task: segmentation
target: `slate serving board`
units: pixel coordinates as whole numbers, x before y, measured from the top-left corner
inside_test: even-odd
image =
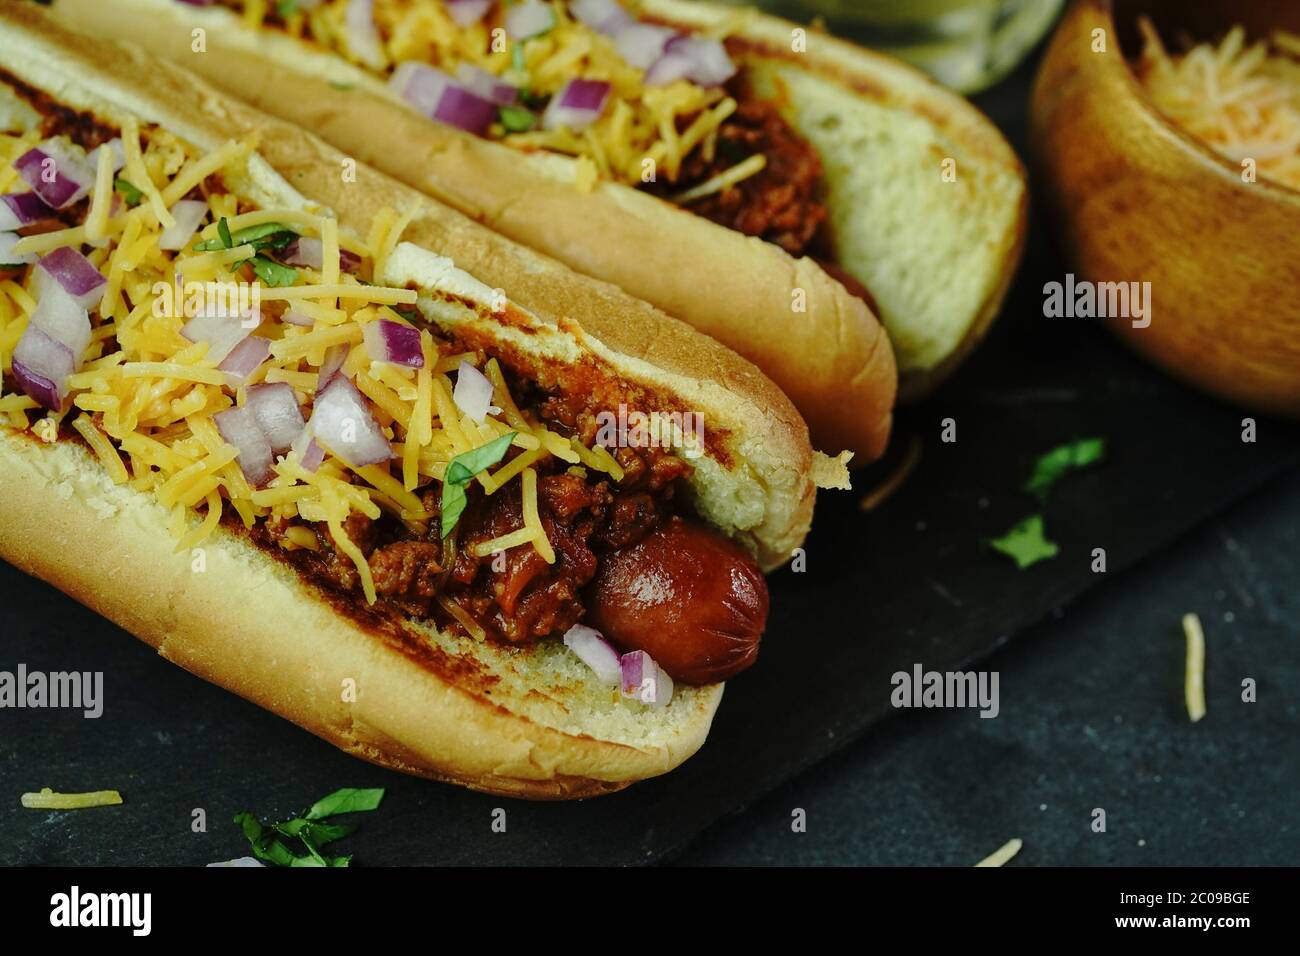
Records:
[[[711,736],[699,754],[674,773],[608,797],[574,804],[526,804],[408,778],[355,761],[288,723],[189,675],[55,590],[0,563],[0,669],[104,671],[106,712],[94,721],[68,711],[0,710],[0,864],[199,864],[245,854],[247,846],[230,819],[240,809],[283,818],[339,786],[385,786],[386,801],[341,848],[364,864],[627,864],[666,859],[705,827],[745,806],[890,715],[890,675],[902,669],[958,669],[992,651],[1102,579],[1090,569],[1092,548],[1106,548],[1108,575],[1116,574],[1300,460],[1300,427],[1261,418],[1257,443],[1241,442],[1241,413],[1173,383],[1134,357],[1092,322],[1042,318],[1042,285],[1066,272],[1035,219],[1023,268],[997,328],[969,365],[933,398],[899,414],[895,456],[915,437],[923,451],[912,476],[884,506],[867,514],[857,508],[860,493],[822,495],[803,573],[782,571],[771,579],[773,611],[760,663],[728,688]],[[1064,441],[1092,434],[1108,438],[1108,462],[1062,482],[1042,508],[1018,490],[1035,456]],[[1022,572],[983,543],[1039,509],[1061,555]],[[117,787],[127,800],[121,807],[62,814],[23,810],[18,795],[44,786],[73,791]],[[1023,153],[1023,116],[1031,66],[979,100]],[[957,442],[940,442],[940,422],[955,419]],[[859,479],[859,492],[881,480],[889,462]],[[506,832],[493,831],[493,810],[506,808]],[[198,809],[206,815],[206,832],[193,832]]]

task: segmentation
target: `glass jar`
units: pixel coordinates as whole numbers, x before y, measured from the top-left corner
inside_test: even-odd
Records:
[[[1062,9],[1065,0],[757,0],[756,4],[742,0],[725,0],[735,5],[754,5],[779,16],[805,23],[819,16],[836,35],[909,61],[952,88],[967,93],[986,88],[1012,70],[1047,32]]]

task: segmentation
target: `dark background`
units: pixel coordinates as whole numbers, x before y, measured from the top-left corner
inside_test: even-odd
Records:
[[[975,712],[912,712],[881,724],[801,776],[707,831],[675,859],[690,865],[971,865],[1016,835],[1025,842],[1016,864],[1156,866],[1296,865],[1300,860],[1300,479],[1296,466],[1297,428],[1278,421],[1260,441],[1292,462],[1274,478],[1238,496],[1224,494],[1222,509],[1089,592],[1024,630],[1014,645],[992,654],[980,667],[1000,671],[1003,710],[998,719],[980,719]],[[1066,272],[1036,207],[1025,262],[983,364],[1002,365],[1002,348],[1037,361],[1073,363],[1068,351],[1037,310],[1041,286]],[[1006,80],[974,99],[1028,160],[1027,102],[1038,56]],[[1193,726],[1186,717],[1182,694],[1183,612],[1198,612],[1207,640],[1207,717]],[[1192,403],[1149,413],[1137,388],[1124,418],[1098,433],[1141,436],[1141,428],[1195,433],[1205,423]],[[935,405],[961,419],[959,403],[943,401],[947,393],[968,394],[974,380],[995,378],[973,368],[903,420],[933,426]],[[1112,457],[1109,467],[1126,473],[1107,485],[1113,495],[1158,480],[1153,463]],[[1067,393],[1022,396],[1049,417],[1053,399],[1088,402],[1097,395]],[[1258,704],[1241,703],[1241,681],[1250,676],[1259,686]],[[1092,811],[1106,809],[1107,833],[1091,831]],[[807,812],[807,832],[791,832],[795,807]],[[1117,528],[1102,516],[1097,531]],[[1108,387],[1125,387],[1117,374]]]
[[[990,339],[963,371],[928,402],[900,414],[894,456],[918,439],[922,460],[903,488],[878,511],[861,514],[856,501],[893,463],[858,478],[858,493],[822,495],[804,574],[783,571],[772,578],[773,614],[759,665],[729,686],[708,743],[678,771],[616,795],[574,804],[524,804],[408,778],[360,763],[260,709],[186,674],[51,588],[0,564],[0,669],[103,670],[107,705],[99,721],[64,711],[0,710],[0,863],[199,864],[248,852],[230,817],[240,809],[282,819],[339,786],[387,786],[385,803],[341,849],[363,863],[849,863],[970,865],[1016,835],[1026,842],[1017,864],[1294,864],[1300,857],[1295,794],[1300,717],[1296,710],[1300,429],[1261,417],[1257,443],[1241,442],[1241,413],[1171,382],[1131,355],[1093,322],[1043,319],[1041,285],[1065,274],[1036,215],[1019,280]],[[889,707],[890,675],[900,669],[957,669],[975,661],[1000,673],[1001,715],[986,721],[972,711],[895,712]],[[1042,506],[1018,490],[1035,458],[1061,442],[1091,434],[1108,439],[1107,463],[1064,480]],[[1193,727],[1183,710],[1181,614],[1198,611],[1208,636],[1207,718]],[[1022,572],[983,544],[1035,511],[1041,513],[1061,555]],[[1031,64],[978,100],[1023,154]],[[60,790],[121,789],[124,806],[68,813],[23,810],[18,795],[45,786]],[[1239,702],[1244,677],[1258,681],[1258,703]],[[940,422],[957,421],[957,443],[939,443]],[[1092,810],[1107,810],[1107,833],[1091,833]],[[1089,569],[1095,547],[1107,549],[1107,573]],[[790,832],[793,809],[807,811],[807,833]],[[497,807],[507,809],[507,833],[489,829]],[[207,813],[206,833],[190,830],[196,807]]]

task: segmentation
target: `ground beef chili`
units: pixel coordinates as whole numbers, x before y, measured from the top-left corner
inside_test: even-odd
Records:
[[[725,227],[775,243],[792,256],[810,256],[853,295],[861,299],[878,315],[875,299],[864,284],[838,264],[829,226],[829,211],[823,197],[823,169],[818,152],[789,125],[771,102],[751,98],[742,81],[736,80],[729,90],[739,103],[736,112],[719,126],[717,146],[710,159],[698,148],[685,161],[679,178],[674,183],[656,182],[645,188],[665,199],[705,182],[757,153],[764,153],[768,162],[762,171],[728,188],[685,206],[691,211]]]
[[[488,496],[476,482],[467,487],[467,505],[450,539],[440,539],[440,485],[434,482],[421,496],[425,508],[431,515],[428,532],[420,536],[388,514],[375,521],[355,513],[347,518],[343,528],[367,560],[380,601],[405,615],[435,619],[442,627],[461,628],[437,600],[440,596],[455,602],[493,639],[518,644],[564,632],[584,616],[583,591],[595,576],[602,554],[634,545],[674,513],[676,485],[692,471],[689,463],[658,448],[622,448],[612,451],[625,473],[621,483],[590,471],[585,477],[568,471],[568,465],[553,458],[537,463],[539,516],[557,559],[550,565],[530,545],[513,548],[499,556],[475,557],[474,546],[523,527],[521,483],[516,480]],[[361,579],[353,560],[338,550],[324,525],[312,525],[318,548],[282,549],[289,541],[289,522],[268,520],[254,527],[253,538],[264,547],[273,547],[309,577],[331,590],[360,601]],[[553,431],[583,435],[589,446],[596,430],[595,413],[581,398],[529,396],[526,385],[518,390]]]
[[[766,156],[767,164],[761,172],[687,206],[691,211],[731,229],[775,243],[794,256],[802,256],[813,247],[828,217],[828,209],[820,197],[823,168],[817,152],[787,123],[772,103],[747,97],[742,88],[731,91],[740,104],[735,112],[719,126],[715,151],[710,159],[698,148],[684,162],[679,178],[674,183],[658,182],[646,187],[660,196],[674,195],[704,182],[759,152]]]

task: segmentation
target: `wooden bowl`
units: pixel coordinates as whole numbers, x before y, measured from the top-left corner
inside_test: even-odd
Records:
[[[1105,320],[1134,348],[1171,373],[1213,393],[1253,409],[1300,417],[1300,192],[1266,180],[1243,182],[1242,167],[1183,131],[1158,112],[1128,65],[1141,49],[1136,27],[1138,15],[1147,14],[1171,49],[1184,32],[1198,42],[1217,39],[1234,24],[1241,23],[1253,41],[1278,28],[1300,31],[1300,4],[1290,0],[1075,0],[1052,40],[1036,80],[1031,111],[1033,152],[1040,191],[1075,276],[1093,281],[1150,281],[1150,324],[1141,329],[1125,318]],[[1093,52],[1094,30],[1105,30],[1106,52]]]

